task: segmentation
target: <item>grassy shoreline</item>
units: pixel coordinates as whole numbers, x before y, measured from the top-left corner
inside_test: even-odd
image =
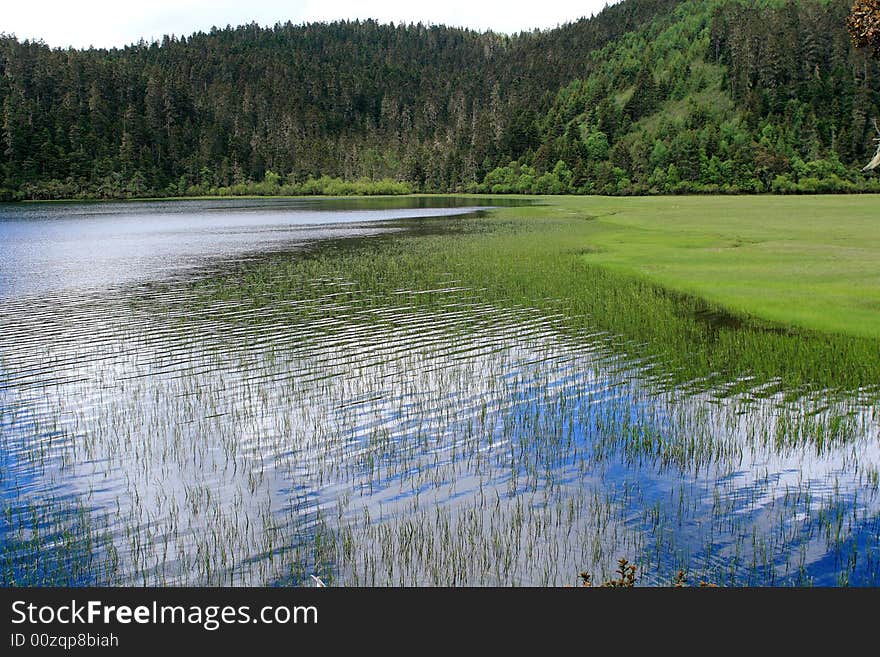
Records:
[[[580,249],[582,262],[638,277],[680,294],[698,297],[746,321],[765,321],[786,327],[880,339],[880,223],[876,215],[877,197],[845,196],[793,197],[706,197],[702,196],[616,199],[564,197],[554,203],[555,213],[590,219],[585,229],[572,234],[571,249]]]
[[[145,202],[229,199],[353,200],[386,199],[473,199],[490,204],[491,199],[532,203],[493,210],[491,216],[505,221],[526,220],[542,224],[572,221],[552,257],[564,257],[623,274],[666,289],[671,293],[695,297],[743,322],[867,338],[880,338],[880,261],[880,223],[874,215],[880,195],[757,196],[668,196],[644,197],[412,194],[385,196],[210,196],[139,198],[120,202]],[[24,201],[24,203],[60,203],[69,201]]]
[[[677,381],[703,381],[707,389],[717,384],[744,390],[769,382],[793,390],[874,390],[880,380],[880,351],[877,338],[868,331],[825,331],[739,311],[709,296],[666,284],[640,270],[641,243],[620,237],[620,223],[654,222],[627,205],[603,206],[601,200],[585,198],[559,198],[548,204],[497,208],[477,216],[411,222],[414,232],[342,243],[308,257],[271,256],[225,281],[209,281],[212,299],[268,305],[296,298],[306,280],[344,280],[368,296],[384,297],[405,290],[434,290],[454,286],[476,291],[485,302],[505,307],[528,307],[563,317],[571,331],[601,331],[625,351],[655,362],[658,377],[672,373]],[[432,304],[432,294],[420,295],[419,304]],[[696,282],[710,288],[715,281],[707,276]],[[681,246],[673,242],[665,247],[674,251]]]

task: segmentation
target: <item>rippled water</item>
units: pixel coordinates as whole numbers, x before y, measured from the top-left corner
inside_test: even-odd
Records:
[[[434,288],[369,293],[345,278],[320,277],[295,281],[285,296],[257,300],[210,294],[267,258],[296,258],[392,231],[411,230],[411,223],[365,223],[371,219],[451,214],[465,209],[351,211],[334,205],[250,202],[18,207],[0,210],[2,316],[0,320],[0,430],[2,434],[2,580],[3,584],[308,584],[313,574],[338,584],[484,585],[575,583],[581,570],[608,577],[621,556],[637,561],[643,583],[670,583],[678,569],[719,584],[880,584],[880,525],[878,420],[875,407],[855,393],[831,402],[819,396],[787,400],[779,394],[733,396],[695,386],[672,386],[597,332],[571,331],[564,316],[550,316],[528,307],[491,305],[458,280],[446,280]]]
[[[225,263],[258,252],[284,251],[329,238],[373,235],[394,229],[375,225],[393,219],[462,214],[469,208],[454,207],[454,200],[445,208],[416,207],[388,208],[370,200],[321,202],[295,199],[286,200],[220,199],[204,201],[33,204],[20,207],[0,204],[0,299],[75,289],[101,289],[122,284],[164,278],[216,262]]]

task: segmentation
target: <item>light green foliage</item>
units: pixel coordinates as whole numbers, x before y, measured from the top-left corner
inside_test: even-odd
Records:
[[[300,184],[294,183],[280,184],[280,176],[269,171],[263,183],[243,183],[227,187],[214,188],[190,187],[187,191],[188,196],[313,196],[317,195],[328,196],[400,195],[413,193],[409,183],[388,179],[376,180],[360,179],[353,182],[327,176],[316,178],[309,178]]]

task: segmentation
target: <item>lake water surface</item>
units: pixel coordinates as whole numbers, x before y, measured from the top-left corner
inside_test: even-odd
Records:
[[[877,407],[860,390],[830,398],[769,390],[730,394],[721,386],[672,384],[598,331],[570,330],[566,317],[512,304],[487,303],[479,291],[452,279],[430,288],[368,293],[353,280],[320,274],[278,284],[262,261],[322,257],[400,234],[450,230],[476,207],[435,199],[396,201],[388,208],[379,201],[236,200],[0,206],[0,584],[227,585],[310,584],[312,574],[341,585],[571,585],[585,569],[597,579],[611,576],[620,556],[639,564],[641,584],[669,584],[678,571],[719,584],[880,585],[880,448]],[[229,294],[244,276],[267,277],[261,298]]]

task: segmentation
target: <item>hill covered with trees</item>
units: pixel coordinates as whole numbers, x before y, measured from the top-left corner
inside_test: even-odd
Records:
[[[873,177],[859,171],[874,151],[872,117],[880,115],[880,64],[851,44],[846,27],[847,1],[625,0],[593,17],[552,29],[510,36],[437,26],[385,25],[370,21],[261,27],[251,24],[110,50],[63,50],[5,35],[0,38],[0,198],[120,197],[193,194],[448,191],[633,194],[638,193],[880,191]]]

